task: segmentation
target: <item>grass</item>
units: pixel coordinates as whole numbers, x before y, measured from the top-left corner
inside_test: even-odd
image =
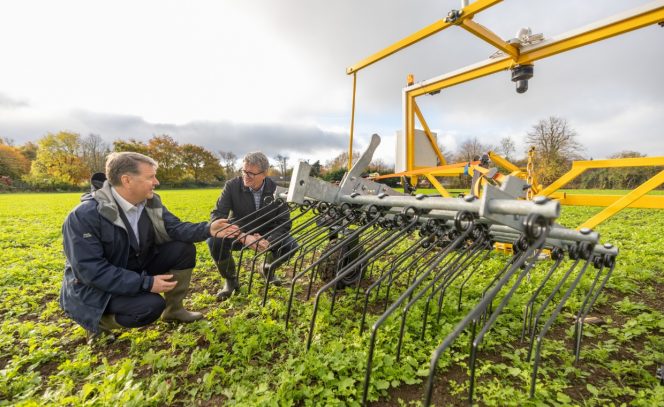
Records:
[[[334,314],[328,313],[329,300],[324,296],[311,351],[303,349],[312,306],[301,298],[296,304],[290,327],[284,328],[286,289],[276,290],[263,308],[256,291],[218,304],[213,295],[222,284],[203,242],[198,244],[197,265],[187,306],[206,313],[206,319],[189,325],[169,325],[159,322],[149,327],[124,331],[117,342],[87,346],[84,331],[64,316],[57,303],[64,261],[60,228],[65,216],[77,204],[80,194],[19,194],[0,197],[0,405],[346,405],[359,404],[367,355],[368,334],[360,335],[357,326],[358,310],[350,295],[339,298]],[[664,362],[664,300],[664,272],[660,261],[664,252],[664,215],[661,211],[627,209],[597,228],[604,240],[619,246],[618,264],[606,291],[597,302],[593,315],[600,316],[607,324],[586,327],[581,364],[573,364],[571,318],[583,292],[572,298],[545,343],[536,396],[528,399],[527,389],[531,365],[525,362],[523,344],[517,341],[525,299],[542,272],[541,267],[515,296],[485,341],[478,367],[476,398],[483,405],[637,405],[645,406],[664,405],[664,389],[653,376],[658,363]],[[401,362],[394,357],[399,318],[392,318],[381,333],[375,357],[369,398],[376,405],[402,405],[420,401],[431,352],[469,308],[456,311],[456,304],[445,304],[446,315],[435,334],[419,341],[416,337],[419,307],[409,321]],[[440,364],[435,393],[436,405],[463,405],[468,386],[466,342],[461,340]],[[214,190],[173,190],[160,193],[170,210],[186,221],[205,221],[219,193]],[[560,222],[572,226],[591,216],[598,208],[565,207]],[[466,293],[468,305],[481,294],[483,280],[471,279]],[[486,272],[505,261],[501,254],[492,254]]]

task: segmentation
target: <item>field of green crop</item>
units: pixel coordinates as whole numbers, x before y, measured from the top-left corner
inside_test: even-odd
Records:
[[[341,295],[331,315],[328,307],[321,306],[311,350],[306,351],[306,338],[313,300],[296,302],[291,325],[284,327],[287,288],[275,289],[264,308],[255,289],[224,302],[219,304],[213,296],[222,284],[204,243],[198,244],[198,261],[187,306],[206,313],[206,319],[187,325],[171,325],[160,322],[145,328],[124,331],[115,342],[87,345],[85,331],[64,316],[57,303],[64,262],[60,229],[63,219],[79,200],[79,194],[18,194],[0,196],[0,405],[286,405],[359,405],[367,357],[368,333],[359,334],[359,306],[352,295]],[[546,268],[537,266],[530,281],[517,291],[484,342],[480,354],[475,398],[480,405],[503,406],[631,405],[664,406],[664,388],[655,377],[656,368],[664,359],[664,211],[628,209],[598,227],[602,241],[616,244],[621,250],[613,277],[590,315],[601,317],[606,324],[586,326],[580,364],[573,364],[573,315],[584,293],[574,294],[545,341],[535,398],[528,398],[531,365],[525,361],[526,344],[519,341],[524,302]],[[430,323],[428,331],[436,333],[419,340],[417,318],[410,318],[400,362],[394,356],[400,318],[392,318],[380,336],[376,351],[369,398],[375,406],[417,404],[421,400],[431,352],[481,295],[483,284],[505,255],[494,252],[487,262],[487,271],[470,280],[460,312],[456,303],[444,304],[445,315],[440,324]],[[464,334],[440,362],[434,400],[437,405],[465,405],[468,387],[468,334]],[[171,211],[186,221],[205,221],[219,191],[162,191],[161,195]],[[595,208],[564,207],[561,223],[574,227],[599,210]],[[323,305],[330,300],[323,295]]]

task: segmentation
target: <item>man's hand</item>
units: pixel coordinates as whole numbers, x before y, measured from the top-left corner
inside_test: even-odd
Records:
[[[269,242],[260,235],[261,234],[255,233],[257,234],[249,234],[245,235],[243,240],[243,244],[248,247],[259,252],[266,250],[269,246]]]
[[[168,292],[175,288],[177,281],[168,281],[174,276],[171,274],[164,275],[155,275],[153,278],[153,283],[152,287],[150,291],[153,293],[159,293]]]
[[[235,225],[229,224],[227,219],[218,219],[211,223],[210,228],[210,235],[217,238],[236,237],[241,230]]]
[[[270,244],[267,239],[266,239],[260,235],[257,235],[257,236],[259,240],[257,241],[258,249],[259,252],[263,252],[263,251],[267,250]]]

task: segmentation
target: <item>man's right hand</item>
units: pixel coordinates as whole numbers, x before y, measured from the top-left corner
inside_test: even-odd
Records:
[[[152,287],[150,291],[153,293],[159,293],[168,292],[175,288],[177,281],[168,281],[174,276],[171,274],[166,274],[164,275],[155,275],[153,281]]]

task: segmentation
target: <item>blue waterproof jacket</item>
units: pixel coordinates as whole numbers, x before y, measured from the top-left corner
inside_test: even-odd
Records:
[[[243,232],[259,233],[269,241],[274,241],[289,233],[292,225],[287,204],[278,206],[274,203],[267,204],[265,199],[274,196],[277,186],[272,179],[266,177],[261,197],[259,210],[256,210],[254,198],[250,189],[243,184],[242,177],[236,177],[226,183],[210,217],[211,221],[222,218],[228,219],[240,227]]]
[[[88,331],[98,332],[100,319],[112,295],[120,295],[129,296],[136,295],[152,284],[145,284],[144,280],[152,277],[126,269],[129,254],[130,244],[127,230],[119,215],[119,209],[111,193],[110,185],[105,181],[102,187],[82,196],[80,204],[69,213],[62,227],[64,252],[66,257],[64,276],[60,294],[60,304],[65,313]],[[147,200],[145,210],[151,220],[155,233],[155,241],[157,245],[173,240],[191,243],[206,240],[209,236],[209,222],[197,223],[182,222],[164,207],[159,196],[155,193],[152,199]]]

